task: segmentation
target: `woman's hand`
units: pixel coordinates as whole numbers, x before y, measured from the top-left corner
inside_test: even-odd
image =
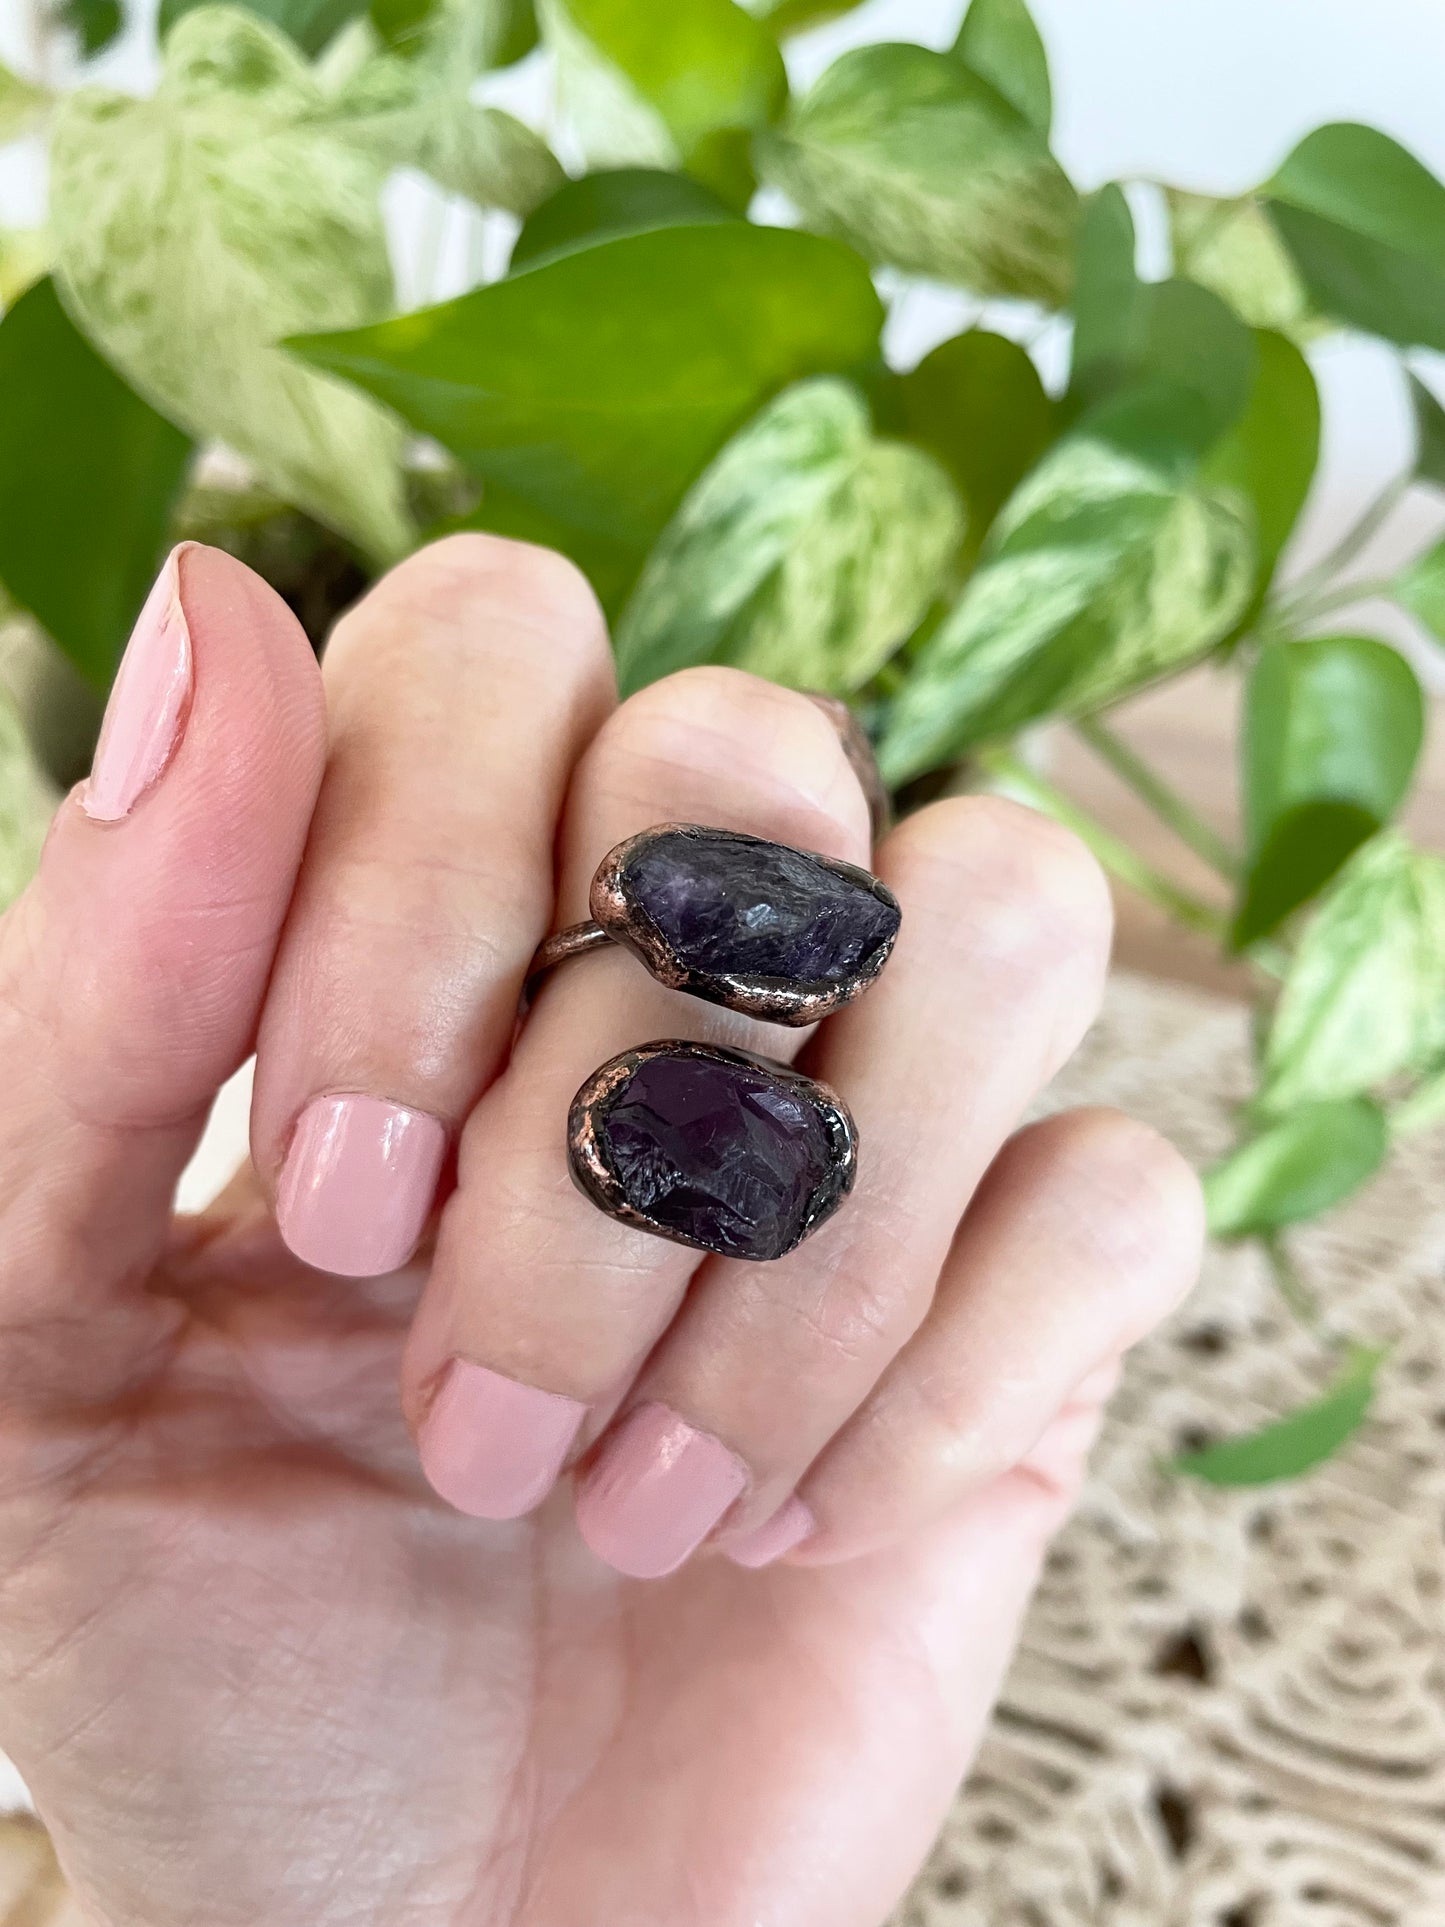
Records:
[[[125,1927],[877,1927],[923,1855],[984,1723],[1048,1538],[1067,1512],[1121,1355],[1189,1286],[1202,1232],[1197,1186],[1179,1158],[1150,1132],[1106,1112],[1062,1115],[1010,1135],[1092,1018],[1108,953],[1108,894],[1089,856],[1047,820],[995,800],[953,798],[911,816],[870,859],[904,905],[899,946],[877,987],[811,1035],[767,1029],[662,989],[625,953],[604,951],[551,976],[514,1043],[519,987],[540,937],[584,914],[593,867],[621,837],[664,819],[702,820],[868,863],[866,802],[830,723],[810,701],[727,669],[683,672],[617,707],[599,611],[571,566],[535,548],[459,535],[405,562],[339,625],[322,676],[287,609],[237,562],[194,546],[172,559],[130,648],[91,781],[62,807],[34,886],[0,925],[0,1727],[95,1921]],[[862,1134],[859,1184],[842,1212],[791,1257],[760,1266],[707,1258],[607,1220],[568,1181],[563,1129],[574,1088],[620,1048],[672,1034],[794,1053],[843,1093]],[[252,1166],[204,1219],[172,1221],[171,1198],[219,1083],[256,1049]]]

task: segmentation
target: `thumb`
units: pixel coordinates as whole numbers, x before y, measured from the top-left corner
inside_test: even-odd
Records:
[[[302,630],[282,601],[252,572],[222,552],[189,544],[172,553],[139,618],[114,685],[90,778],[61,805],[34,882],[0,922],[0,1318],[8,1353],[0,1356],[0,1397],[20,1371],[26,1397],[43,1396],[52,1360],[73,1376],[87,1358],[120,1383],[157,1315],[135,1291],[163,1249],[175,1184],[196,1142],[217,1087],[248,1055],[325,760],[325,719],[319,672]]]

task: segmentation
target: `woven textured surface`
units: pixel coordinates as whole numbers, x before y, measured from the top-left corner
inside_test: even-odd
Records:
[[[1098,1450],[1087,1495],[1052,1559],[989,1739],[932,1860],[892,1927],[1442,1927],[1445,1900],[1445,1135],[1405,1143],[1385,1175],[1294,1246],[1334,1330],[1395,1344],[1372,1420],[1341,1457],[1298,1485],[1228,1495],[1160,1475],[1158,1458],[1195,1434],[1242,1431],[1316,1393],[1328,1373],[1320,1348],[1282,1308],[1263,1266],[1247,1251],[1211,1253],[1200,1290],[1170,1326],[1136,1354]],[[1049,1101],[1114,1103],[1158,1125],[1198,1162],[1227,1148],[1230,1105],[1247,1089],[1245,1012],[1194,993],[1119,977],[1102,1020]]]

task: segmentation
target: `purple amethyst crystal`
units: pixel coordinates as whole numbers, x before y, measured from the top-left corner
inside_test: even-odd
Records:
[[[677,964],[700,980],[776,982],[824,993],[857,989],[877,975],[897,933],[901,916],[894,897],[864,871],[765,840],[729,832],[690,827],[665,830],[639,838],[621,866],[618,882],[625,899],[647,920]]]
[[[647,1046],[605,1065],[578,1095],[572,1126],[573,1176],[607,1210],[621,1207],[667,1237],[733,1257],[765,1261],[785,1254],[834,1210],[852,1184],[855,1134],[848,1116],[826,1088],[799,1074],[742,1053],[681,1043]]]

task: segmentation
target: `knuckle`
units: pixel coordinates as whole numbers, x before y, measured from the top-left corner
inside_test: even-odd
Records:
[[[1064,1209],[1090,1244],[1096,1261],[1118,1280],[1126,1296],[1130,1343],[1178,1301],[1194,1282],[1204,1239],[1204,1203],[1199,1178],[1183,1155],[1160,1132],[1122,1113],[1102,1108],[1071,1113],[1049,1121],[1050,1152],[1064,1192]]]
[[[715,665],[682,670],[645,687],[622,704],[604,734],[605,748],[665,770],[716,768],[775,792],[851,828],[867,822],[867,805],[836,730],[822,710],[805,696],[740,670]]]
[[[583,573],[566,557],[536,545],[480,532],[458,532],[420,549],[388,573],[336,626],[325,651],[329,673],[344,668],[355,654],[365,652],[371,666],[376,655],[393,650],[412,668],[417,661],[417,624],[426,624],[436,639],[462,651],[503,648],[509,633],[517,633],[535,659],[539,641],[545,646],[548,671],[612,679],[611,660],[601,608]]]
[[[990,908],[996,937],[1006,948],[1089,958],[1103,968],[1112,935],[1112,904],[1101,867],[1079,838],[1047,816],[1001,797],[976,796],[946,799],[921,811],[894,834],[904,864],[946,874],[950,902],[965,900]]]

